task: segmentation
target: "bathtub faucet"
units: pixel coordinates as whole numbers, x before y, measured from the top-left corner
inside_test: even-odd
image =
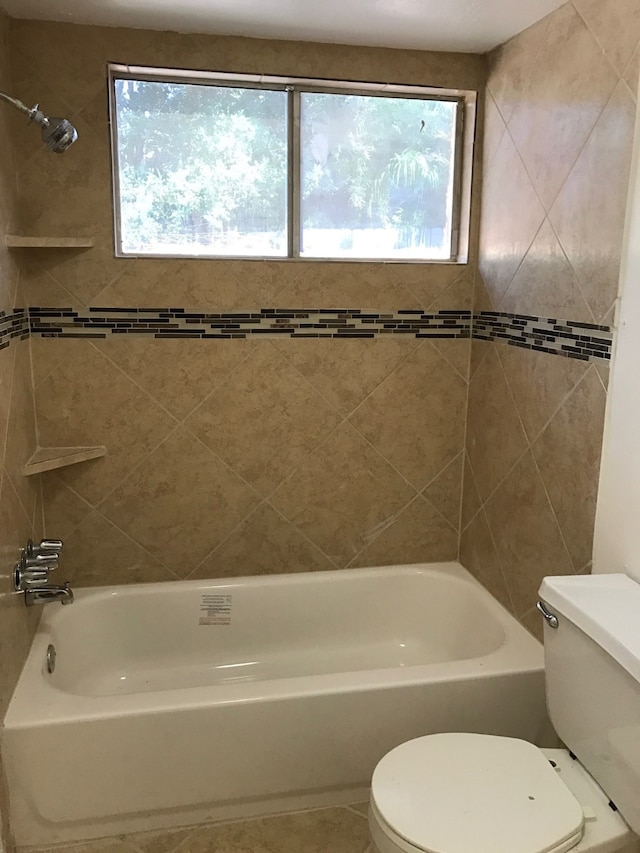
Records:
[[[33,587],[24,590],[25,594],[25,605],[30,606],[40,604],[44,604],[55,601],[60,601],[63,605],[72,603],[74,600],[74,595],[68,582],[61,586],[53,585],[49,584],[41,587]]]
[[[47,603],[51,601],[59,601],[63,604],[73,603],[74,598],[73,593],[68,582],[63,585],[56,585],[49,583],[49,574],[58,567],[59,560],[63,545],[62,540],[44,539],[37,545],[29,540],[26,547],[21,550],[20,558],[15,567],[13,576],[14,590],[25,594],[25,605],[30,606]]]

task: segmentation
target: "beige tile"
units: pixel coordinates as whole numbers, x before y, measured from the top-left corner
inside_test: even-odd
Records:
[[[439,353],[458,373],[466,383],[469,377],[470,362],[472,342],[470,337],[467,339],[433,339],[432,344]]]
[[[602,442],[606,396],[595,367],[591,367],[583,379],[534,444],[533,451],[576,571],[581,569],[591,559]]]
[[[28,257],[28,253],[26,250],[20,254],[26,256],[21,258],[20,295],[20,303],[26,306],[34,306],[58,308],[67,308],[78,306],[79,302],[78,298],[56,280],[42,264]],[[48,250],[38,250],[38,256],[43,251],[47,254],[51,254]],[[62,250],[64,255],[66,250]]]
[[[162,565],[98,512],[92,511],[65,540],[63,559],[60,569],[61,581],[70,581],[72,586],[96,586],[167,581],[176,579],[176,575],[171,573]]]
[[[121,838],[104,838],[96,841],[74,844],[68,844],[51,847],[36,848],[30,847],[22,847],[17,849],[16,853],[138,853],[135,847],[125,839]]]
[[[481,217],[479,270],[490,301],[497,304],[506,292],[520,264],[529,250],[530,246],[544,219],[545,213],[510,135],[504,133],[492,161],[484,170]]]
[[[273,345],[313,386],[330,404],[346,417],[406,358],[420,345],[415,338],[395,338],[388,337],[371,340],[300,340],[290,339],[278,341]]]
[[[519,618],[521,623],[539,642],[543,643],[543,620],[541,615],[537,608],[533,607],[522,616]]]
[[[38,257],[58,286],[52,290],[51,295],[56,301],[52,303],[45,301],[44,305],[69,304],[68,300],[64,298],[64,291],[70,291],[74,304],[111,305],[101,300],[101,292],[125,272],[127,261],[114,257],[114,244],[111,226],[97,226],[95,218],[91,217],[87,220],[89,225],[81,230],[78,226],[69,224],[66,229],[74,236],[89,236],[96,240],[96,245],[90,249],[47,249],[39,250]]]
[[[465,451],[463,491],[462,496],[461,519],[461,531],[464,531],[479,510],[482,504],[469,461],[468,456]]]
[[[466,382],[439,355],[428,342],[410,355],[365,401],[349,418],[350,423],[364,435],[400,473],[420,491],[462,450],[464,432],[464,410],[466,398]]]
[[[425,306],[428,312],[433,312],[443,310],[471,310],[473,301],[473,293],[475,269],[465,268],[465,272],[460,275],[449,285],[432,301]]]
[[[193,830],[189,829],[179,829],[158,832],[138,833],[128,835],[126,841],[132,844],[139,853],[173,853],[178,844],[187,839]]]
[[[109,134],[109,105],[108,90],[105,85],[90,102],[80,110],[80,115],[83,121],[97,134]]]
[[[485,500],[508,473],[527,447],[527,441],[500,362],[495,351],[499,344],[490,344],[491,348],[472,380],[469,391],[467,430],[467,451],[480,497]]]
[[[271,503],[291,521],[331,559],[340,566],[344,566],[415,496],[415,492],[380,455],[349,424],[343,424],[283,482],[271,498]]]
[[[491,342],[479,340],[472,340],[469,370],[469,375],[470,379],[475,375],[485,357],[492,351],[493,345]]]
[[[527,435],[530,441],[538,435],[569,393],[585,374],[589,364],[580,360],[528,350],[518,347],[497,345],[496,350]]]
[[[487,90],[485,104],[483,132],[483,165],[485,169],[491,162],[496,152],[506,130],[506,126],[501,114],[489,89]]]
[[[236,260],[227,262],[226,266],[233,275],[250,295],[252,300],[251,304],[260,307],[279,307],[283,304],[278,296],[286,285],[302,278],[313,278],[317,273],[315,264],[298,261],[252,261]]]
[[[37,76],[48,83],[66,102],[72,110],[79,110],[94,97],[106,82],[106,68],[105,45],[103,37],[104,30],[96,27],[83,27],[81,31],[71,24],[51,24],[47,22],[15,20],[11,31],[13,51],[26,59]],[[57,50],[66,57],[66,61],[55,66],[55,78],[52,71],[51,52],[52,37],[54,37]]]
[[[575,274],[566,258],[549,220],[546,218],[542,226],[510,285],[499,304],[500,310],[513,313],[573,320],[594,323],[594,317],[582,294]]]
[[[101,290],[97,298],[98,304],[103,306],[152,308],[177,306],[207,312],[236,311],[250,308],[255,300],[236,275],[230,262],[204,259],[166,259],[119,259],[123,272],[113,283]]]
[[[573,566],[548,499],[546,491],[531,452],[527,452],[487,503],[485,509],[500,563],[503,567],[516,615],[521,616],[535,605],[537,591],[543,576],[573,573]]]
[[[51,156],[45,151],[20,166],[18,179],[20,212],[23,223],[30,233],[59,236],[61,227],[60,203],[64,203],[64,229],[67,236],[92,236],[98,226],[110,230],[112,201],[110,184],[111,178],[109,141],[107,136],[98,136],[81,120],[73,120],[77,123],[78,141],[61,157]],[[88,289],[87,293],[95,292],[98,286],[87,280],[83,286]],[[79,298],[86,302],[86,293],[78,293]],[[42,192],[42,186],[47,186],[47,193]],[[71,289],[70,283],[65,281],[66,288]],[[64,200],[52,204],[52,199]]]
[[[47,536],[65,540],[73,532],[92,510],[92,506],[75,494],[61,479],[55,470],[41,475],[45,506],[45,519]]]
[[[460,522],[463,468],[464,450],[462,450],[456,458],[433,480],[427,486],[421,494],[445,517],[452,527],[458,530]]]
[[[253,344],[246,340],[207,341],[183,339],[161,340],[123,336],[95,342],[96,347],[145,390],[177,419],[182,420],[206,398],[253,349]]]
[[[640,40],[640,8],[635,0],[574,0],[574,5],[620,75],[627,66]]]
[[[433,265],[429,264],[384,264],[385,269],[412,294],[417,303],[417,307],[433,309],[433,307],[438,300],[443,299],[450,287],[467,271],[456,264]],[[396,308],[410,308],[408,304],[396,304]],[[459,307],[451,303],[444,307]]]
[[[597,322],[607,313],[617,294],[621,251],[634,126],[635,106],[627,88],[621,82],[604,110],[550,212],[551,221]]]
[[[47,378],[58,370],[67,358],[76,358],[83,350],[87,346],[86,342],[80,342],[76,339],[66,338],[43,338],[36,336],[31,336],[30,341],[34,384],[36,388],[41,387]]]
[[[610,366],[609,362],[604,362],[598,361],[594,362],[594,366],[599,376],[605,391],[608,390],[610,375]]]
[[[314,275],[304,274],[287,282],[278,293],[277,300],[280,306],[292,308],[333,309],[357,308],[369,311],[394,311],[400,308],[417,309],[423,307],[424,299],[415,293],[424,290],[433,295],[434,282],[426,278],[428,266],[420,264],[410,265],[405,263],[401,272],[393,274],[389,271],[393,265],[382,264],[376,265],[333,262],[314,266]],[[411,267],[419,267],[420,273],[405,272]],[[417,279],[418,274],[423,281],[422,287]],[[444,276],[438,274],[437,281],[441,281]],[[447,284],[453,279],[450,272]]]
[[[251,515],[196,569],[190,578],[211,578],[245,576],[326,570],[337,568],[320,550],[268,504],[264,503]]]
[[[27,516],[32,518],[38,485],[37,479],[23,476],[22,468],[36,450],[36,430],[31,371],[30,347],[27,342],[22,341],[14,345],[16,349],[9,418],[7,429],[5,460],[5,468],[21,501]]]
[[[504,606],[511,611],[513,606],[503,570],[494,544],[484,511],[480,511],[473,519],[462,535],[460,545],[460,563]]]
[[[360,816],[344,808],[333,808],[221,825],[204,826],[198,829],[178,847],[176,853],[250,853],[299,853],[303,850],[307,853],[364,853],[370,843],[368,825]]]
[[[25,608],[23,596],[13,591],[12,572],[23,548],[32,534],[31,521],[25,514],[17,495],[8,477],[3,475],[0,490],[0,648],[0,715],[3,719],[5,713],[30,646],[40,614],[37,608]]]
[[[341,418],[270,343],[261,342],[248,357],[204,402],[186,421],[186,425],[235,470],[266,497],[338,424]]]
[[[634,102],[637,102],[638,96],[638,87],[640,72],[640,45],[634,52],[630,61],[624,73],[623,78],[626,83],[633,98]]]
[[[175,573],[183,577],[190,573],[258,504],[259,499],[254,490],[225,465],[201,442],[183,428],[174,433],[139,465],[100,506],[104,515]]]
[[[418,496],[409,506],[393,517],[387,520],[383,527],[374,531],[375,538],[349,563],[350,567],[387,566],[392,565],[456,560],[458,550],[458,536],[456,531],[428,500]]]
[[[7,433],[7,428],[9,419],[14,368],[17,346],[12,346],[0,351],[0,465],[4,464]]]
[[[473,297],[473,312],[490,311],[495,311],[497,306],[497,299],[502,297],[504,292],[504,288],[494,295],[490,292],[489,288],[485,282],[480,270],[478,270],[475,277]],[[484,251],[489,251],[489,247],[482,247]],[[490,273],[492,269],[488,266]],[[481,252],[480,260],[483,256]]]
[[[550,17],[548,27],[528,80],[507,125],[539,196],[548,209],[560,189],[616,84],[616,76],[596,41],[570,2]],[[550,139],[554,145],[550,151]]]
[[[94,505],[113,489],[132,468],[166,437],[176,424],[175,420],[88,342],[75,340],[67,358],[47,379],[36,386],[38,424],[42,446],[83,446],[106,445],[108,452],[106,457],[60,470],[60,476],[76,493]]]
[[[369,803],[367,800],[366,802],[349,804],[348,808],[355,811],[363,817],[368,818],[369,807]]]
[[[548,16],[488,54],[489,70],[487,86],[505,121],[509,121],[514,111],[521,101],[539,50],[544,42],[549,25]]]
[[[71,119],[72,108],[63,96],[70,91],[51,86],[51,75],[40,75],[34,68],[15,48],[15,39],[12,34],[11,79],[11,88],[23,102],[29,106],[39,102],[43,111],[48,115],[64,117]],[[31,156],[40,150],[40,134],[24,117],[16,113],[16,120],[12,132],[12,138],[15,149],[19,156]]]

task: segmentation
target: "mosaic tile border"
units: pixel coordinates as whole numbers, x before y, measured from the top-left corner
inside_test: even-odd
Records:
[[[14,339],[24,340],[28,338],[30,334],[30,321],[27,309],[22,309],[16,308],[12,313],[0,312],[0,350],[8,348]]]
[[[473,339],[505,343],[510,345],[586,361],[595,360],[610,361],[614,331],[608,326],[553,318],[497,312],[482,312],[473,313]]]
[[[181,308],[90,307],[81,311],[70,308],[35,307],[17,308],[9,314],[0,311],[0,349],[8,347],[14,339],[24,339],[32,335],[44,338],[104,338],[120,335],[148,336],[161,339],[181,338],[194,339],[245,339],[250,337],[271,336],[299,338],[370,339],[387,335],[408,335],[416,338],[484,340],[586,361],[610,361],[614,331],[608,326],[561,319],[499,312],[458,310],[425,311],[417,309],[388,312],[374,312],[357,309],[263,309],[253,312],[194,312]]]
[[[256,336],[280,336],[300,338],[372,338],[382,335],[409,335],[419,338],[471,338],[471,312],[464,310],[445,310],[430,313],[419,310],[400,310],[396,312],[372,312],[352,309],[262,309],[257,312],[198,313],[179,308],[165,308],[151,309],[92,307],[83,313],[69,309],[30,307],[31,334],[43,337],[76,337],[105,338],[112,335],[148,335],[156,338],[241,339]]]

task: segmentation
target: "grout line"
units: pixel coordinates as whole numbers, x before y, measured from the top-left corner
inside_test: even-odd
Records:
[[[574,11],[578,16],[600,49],[603,57],[607,62],[619,81],[624,81],[624,75],[632,61],[638,45],[633,50],[629,61],[625,66],[622,72],[614,65],[608,54],[606,47],[600,40],[597,33],[593,29],[574,1],[575,0],[571,0],[571,5]]]
[[[471,374],[471,363],[474,343],[473,336],[475,324],[475,313],[472,309],[471,320],[471,340],[468,354],[465,405],[464,411],[465,415],[465,419],[462,446],[462,465],[459,502],[458,533],[457,561],[460,562],[462,536],[463,534],[463,509],[465,489],[465,483],[468,453],[467,448],[467,441],[469,418],[469,399],[472,379]],[[476,284],[477,278],[479,274],[477,264],[473,274],[472,294],[475,294]]]

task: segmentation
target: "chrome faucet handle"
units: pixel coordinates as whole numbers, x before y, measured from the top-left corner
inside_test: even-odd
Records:
[[[28,570],[36,568],[45,568],[51,571],[58,567],[59,559],[59,554],[54,552],[46,553],[39,552],[32,556],[25,555],[22,568]]]
[[[35,544],[29,539],[26,549],[26,554],[29,558],[41,553],[53,553],[58,554],[62,551],[63,545],[62,540],[54,539],[42,539],[39,544]]]
[[[17,582],[19,589],[23,590],[31,586],[45,584],[47,583],[49,576],[49,570],[45,568],[36,568],[34,569],[19,570],[19,575],[17,579]]]
[[[54,552],[59,554],[63,548],[63,541],[58,539],[42,539],[38,546],[33,546],[41,552]]]

